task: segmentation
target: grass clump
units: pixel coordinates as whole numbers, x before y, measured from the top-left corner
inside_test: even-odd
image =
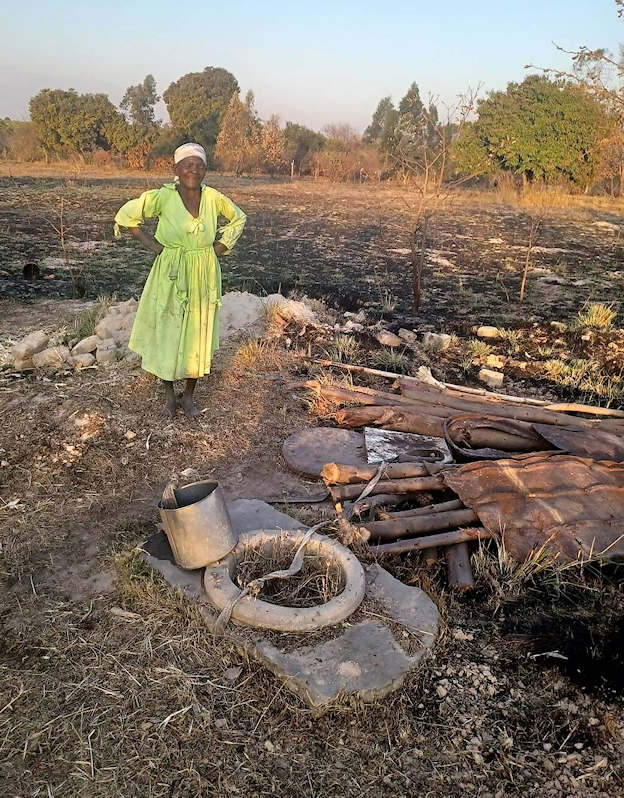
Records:
[[[359,342],[352,336],[339,334],[335,336],[332,342],[326,351],[327,359],[337,362],[352,363],[360,357],[361,349]]]
[[[372,366],[380,369],[404,374],[408,373],[411,361],[405,351],[384,347],[371,353],[369,358]]]
[[[599,303],[592,303],[587,307],[580,311],[578,315],[578,328],[593,328],[603,330],[611,329],[614,320],[617,315],[612,306]]]
[[[544,362],[544,370],[548,378],[567,390],[573,395],[578,393],[607,407],[614,403],[619,405],[624,399],[624,380],[622,375],[611,375],[603,371],[599,363],[586,359],[574,359],[567,363],[558,359],[554,359]]]
[[[396,299],[393,295],[388,289],[384,289],[381,294],[380,303],[380,308],[383,315],[391,314],[396,308],[398,303]]]
[[[505,343],[508,355],[517,355],[521,350],[522,331],[510,329],[501,329],[500,332],[501,338]]]
[[[117,299],[115,295],[101,295],[91,307],[84,310],[72,317],[69,327],[70,337],[80,340],[95,334],[95,329],[99,320],[105,316],[111,305],[115,303]]]

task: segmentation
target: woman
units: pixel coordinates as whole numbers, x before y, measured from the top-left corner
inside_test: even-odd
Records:
[[[141,356],[143,369],[161,378],[165,387],[165,413],[172,418],[175,413],[177,404],[173,381],[186,378],[186,386],[181,398],[181,405],[188,419],[198,415],[193,396],[197,380],[209,372],[213,353],[218,347],[218,318],[221,301],[221,272],[217,256],[229,254],[242,232],[247,217],[234,203],[214,189],[201,185],[207,166],[205,150],[197,143],[188,143],[176,148],[174,155],[176,182],[143,193],[139,198],[126,203],[115,216],[115,235],[120,236],[119,227],[125,227],[145,247],[157,255],[143,290],[129,343],[129,348]],[[147,234],[139,226],[151,216],[159,219],[154,237]],[[218,216],[224,216],[229,223],[217,229]]]

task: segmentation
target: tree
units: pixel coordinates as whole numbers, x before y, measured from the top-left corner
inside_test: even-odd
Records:
[[[381,149],[384,133],[387,125],[387,121],[390,115],[396,114],[392,100],[390,96],[386,96],[380,100],[372,117],[371,122],[365,130],[362,138],[365,143],[377,144]]]
[[[608,119],[599,104],[583,90],[564,81],[551,81],[545,76],[531,75],[521,83],[509,83],[505,92],[499,91],[492,92],[477,104],[478,120],[456,148],[459,161],[466,160],[473,162],[480,146],[484,157],[476,161],[521,175],[528,180],[541,179],[546,180],[563,179],[588,187],[597,171],[601,143],[609,129]]]
[[[285,140],[283,128],[281,128],[279,116],[273,114],[262,128],[262,153],[264,165],[272,177],[285,163]]]
[[[304,126],[290,122],[286,122],[284,131],[285,149],[285,157],[288,162],[294,162],[296,168],[300,173],[303,168],[303,164],[306,159],[311,153],[318,152],[322,147],[325,141],[325,137],[321,134],[314,131]]]
[[[424,107],[420,97],[419,89],[416,83],[413,81],[404,97],[401,99],[398,110],[400,115],[410,114],[415,119],[419,118],[422,114],[424,110]]]
[[[160,98],[156,92],[156,84],[153,76],[149,73],[142,83],[128,87],[120,104],[120,108],[126,113],[131,123],[144,128],[149,128],[155,125],[154,107]]]
[[[192,139],[203,145],[208,155],[212,154],[219,131],[221,122],[231,99],[240,90],[236,79],[228,70],[218,67],[206,67],[202,72],[188,73],[170,85],[163,95],[172,124],[176,132],[186,139]]]
[[[74,89],[64,90],[43,89],[30,100],[30,115],[42,148],[46,154],[78,153],[84,161],[84,155],[98,148],[110,150],[112,146],[113,131],[119,132],[125,121],[105,94],[87,94],[79,95]]]
[[[261,126],[255,110],[253,93],[248,92],[245,102],[241,101],[237,91],[231,98],[222,121],[214,152],[216,158],[221,168],[232,171],[237,175],[245,170],[250,171],[256,166],[261,155]]]
[[[620,53],[619,60],[604,48],[591,49],[586,47],[581,47],[576,50],[567,50],[557,45],[557,49],[571,57],[573,67],[569,70],[564,70],[536,67],[547,77],[572,83],[590,95],[604,110],[610,119],[611,127],[604,140],[601,149],[602,155],[599,170],[605,182],[610,183],[610,192],[620,194],[624,186],[624,54]],[[624,0],[616,0],[618,17],[622,17],[624,13]]]

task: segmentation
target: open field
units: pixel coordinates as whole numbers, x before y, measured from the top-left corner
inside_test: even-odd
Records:
[[[374,705],[339,704],[318,718],[269,674],[208,634],[194,609],[140,564],[132,550],[155,529],[157,499],[170,474],[191,467],[244,489],[246,478],[281,463],[281,441],[293,431],[319,423],[300,399],[284,390],[284,382],[306,374],[279,340],[265,349],[234,342],[220,353],[215,370],[197,389],[203,414],[196,423],[162,421],[156,381],[121,362],[109,369],[18,376],[1,370],[0,570],[4,586],[0,609],[0,783],[6,796],[354,796],[614,796],[624,793],[624,709],[621,704],[624,603],[620,568],[518,575],[493,547],[475,558],[476,591],[462,598],[448,594],[442,572],[424,570],[415,554],[385,563],[397,576],[428,591],[440,608],[444,628],[435,656],[397,692]],[[621,206],[587,197],[545,209],[524,304],[517,301],[533,209],[469,191],[445,207],[431,228],[422,315],[411,319],[408,255],[410,195],[395,187],[208,177],[249,214],[249,224],[233,256],[223,263],[225,289],[296,292],[325,301],[340,322],[342,311],[364,309],[372,322],[382,319],[385,327],[443,331],[458,335],[446,352],[409,355],[407,371],[427,362],[437,377],[471,382],[490,354],[505,357],[512,391],[622,404],[624,250]],[[6,166],[0,189],[0,346],[38,327],[69,337],[88,319],[98,295],[138,296],[152,260],[126,238],[112,239],[112,215],[123,201],[163,181],[156,176],[10,175]],[[594,328],[577,314],[598,301],[618,312],[610,328]],[[483,322],[512,331],[492,344],[476,341],[470,328]],[[41,266],[42,280],[23,281],[21,269],[31,261]],[[360,342],[360,358],[369,357],[366,341]],[[240,665],[243,671],[231,680],[228,669]]]

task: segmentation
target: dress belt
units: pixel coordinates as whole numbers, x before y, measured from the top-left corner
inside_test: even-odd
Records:
[[[184,313],[188,302],[187,262],[185,255],[213,250],[216,273],[214,281],[209,281],[208,292],[209,304],[221,305],[221,291],[220,266],[212,245],[200,248],[188,248],[178,245],[163,245],[164,249],[174,250],[169,271],[169,279],[175,283],[177,297]]]

